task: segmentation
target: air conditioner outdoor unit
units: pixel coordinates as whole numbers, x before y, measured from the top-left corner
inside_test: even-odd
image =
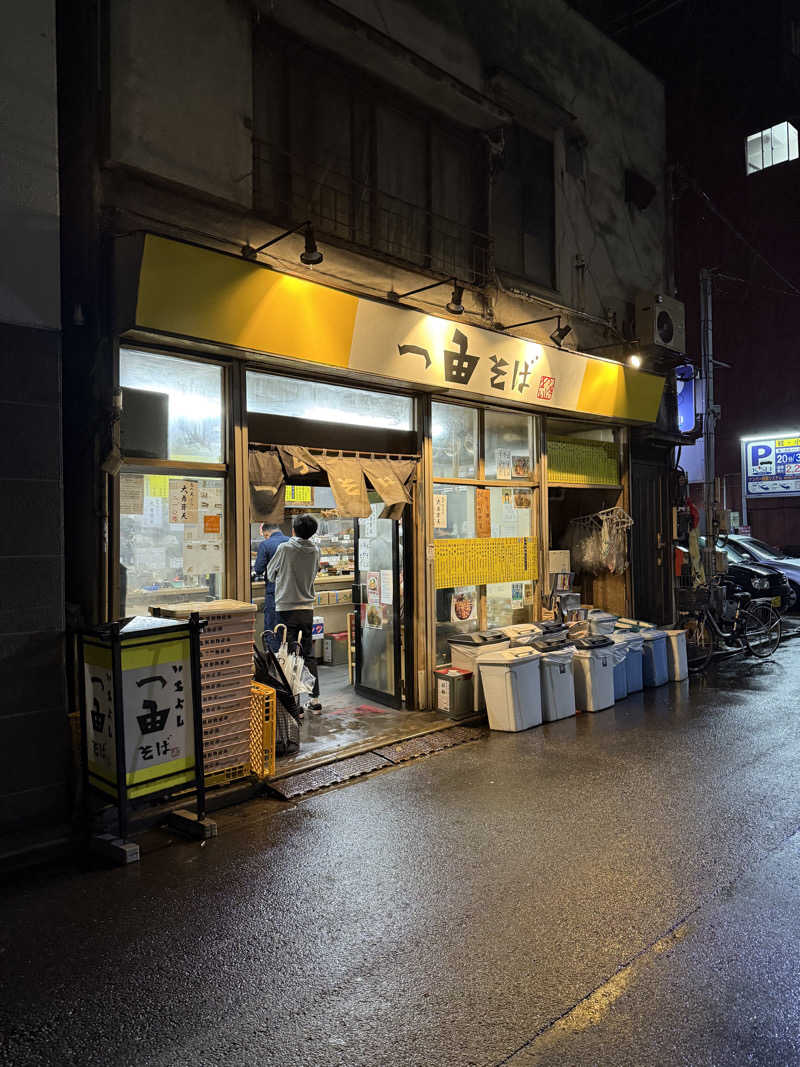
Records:
[[[639,293],[636,302],[636,334],[640,343],[644,345],[652,344],[677,352],[686,352],[685,308],[682,302],[663,294]]]

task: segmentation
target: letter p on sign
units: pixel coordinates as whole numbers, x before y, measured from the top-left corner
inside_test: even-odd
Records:
[[[754,473],[769,474],[774,473],[774,449],[772,443],[759,443],[750,445],[750,472]]]

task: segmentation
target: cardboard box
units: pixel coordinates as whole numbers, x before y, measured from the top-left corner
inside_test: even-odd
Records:
[[[571,571],[569,550],[549,550],[549,573],[567,573]]]
[[[317,606],[326,606],[330,604],[330,593],[326,591],[317,593],[315,601]]]

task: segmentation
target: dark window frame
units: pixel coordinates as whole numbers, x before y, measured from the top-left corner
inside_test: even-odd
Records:
[[[257,214],[279,225],[295,224],[309,217],[319,232],[337,244],[362,252],[365,247],[385,259],[437,276],[456,276],[461,281],[479,286],[491,280],[491,242],[486,233],[488,218],[488,152],[478,132],[449,120],[372,75],[268,22],[258,28],[254,40],[253,206]],[[297,61],[314,62],[349,88],[349,175],[330,171],[324,160],[298,156],[292,140],[291,64]],[[380,108],[399,113],[424,129],[426,159],[423,203],[412,203],[378,188],[377,127]],[[454,216],[436,213],[433,162],[438,147],[450,147],[471,160],[466,197]],[[347,205],[347,221],[339,221],[336,207],[332,214],[314,210],[314,196],[324,192],[323,183],[308,177],[310,196],[296,196],[301,180],[294,168],[299,164],[307,172],[319,168],[349,189],[329,189],[332,199]],[[381,215],[385,226],[393,212],[402,224],[404,213],[419,227],[424,217],[425,245],[406,255],[390,240],[381,241]],[[281,88],[277,106],[272,112],[269,106],[270,80]],[[276,130],[282,143],[276,144],[266,139],[270,129]],[[355,135],[360,117],[364,121],[365,141]],[[476,156],[483,160],[483,167],[474,167]]]
[[[517,260],[504,262],[504,246],[496,225],[498,186],[507,163],[501,161],[493,183],[492,202],[493,232],[497,273],[525,284],[532,284],[553,292],[557,291],[556,206],[555,140],[518,123],[505,132],[506,144],[503,155],[509,152],[509,140],[512,135],[516,140],[513,162],[507,165],[508,173],[519,178],[520,183],[517,213],[518,224],[512,227],[518,237]],[[542,168],[538,175],[548,186],[549,199],[548,203],[549,215],[547,232],[533,232],[525,227],[536,198],[534,181],[525,178],[526,171],[525,160],[526,144],[528,151],[545,146],[549,149],[548,168]],[[543,269],[540,273],[530,262],[526,246],[526,237],[537,238],[538,248],[542,253]]]

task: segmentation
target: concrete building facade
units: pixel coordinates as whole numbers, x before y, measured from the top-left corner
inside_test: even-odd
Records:
[[[492,10],[477,3],[426,5],[358,2],[209,0],[205,3],[110,0],[98,7],[80,1],[59,7],[58,53],[63,221],[64,388],[67,616],[74,627],[96,623],[122,612],[125,578],[119,555],[120,324],[124,302],[118,281],[128,240],[146,234],[235,257],[309,221],[325,259],[312,272],[297,264],[304,240],[302,229],[259,253],[256,261],[282,274],[371,301],[429,286],[402,305],[444,319],[453,281],[463,287],[463,327],[483,330],[544,319],[516,330],[518,339],[545,344],[556,320],[566,326],[563,353],[609,347],[617,361],[629,350],[622,342],[633,337],[636,294],[673,292],[665,176],[664,93],[660,82],[561,0]],[[247,533],[237,528],[228,585],[230,595],[248,595]],[[664,500],[669,434],[657,449],[645,433],[640,442]],[[136,344],[163,353],[188,351],[178,335],[149,338],[140,329]],[[191,358],[220,357],[220,347],[198,335],[191,342]],[[169,279],[190,296],[194,278]],[[634,463],[638,430],[624,437]],[[226,468],[239,494],[240,468]],[[669,389],[659,422],[669,422]],[[631,603],[630,578],[619,603]],[[246,347],[223,354],[235,363]],[[650,370],[664,370],[653,352]]]
[[[67,722],[65,712],[62,476],[61,443],[61,381],[58,140],[54,2],[34,0],[22,7],[6,5],[0,18],[0,139],[3,161],[0,171],[0,222],[4,252],[0,266],[0,365],[2,369],[0,489],[4,515],[0,537],[0,831],[12,831],[26,822],[35,824],[66,819],[69,812],[70,766]]]

